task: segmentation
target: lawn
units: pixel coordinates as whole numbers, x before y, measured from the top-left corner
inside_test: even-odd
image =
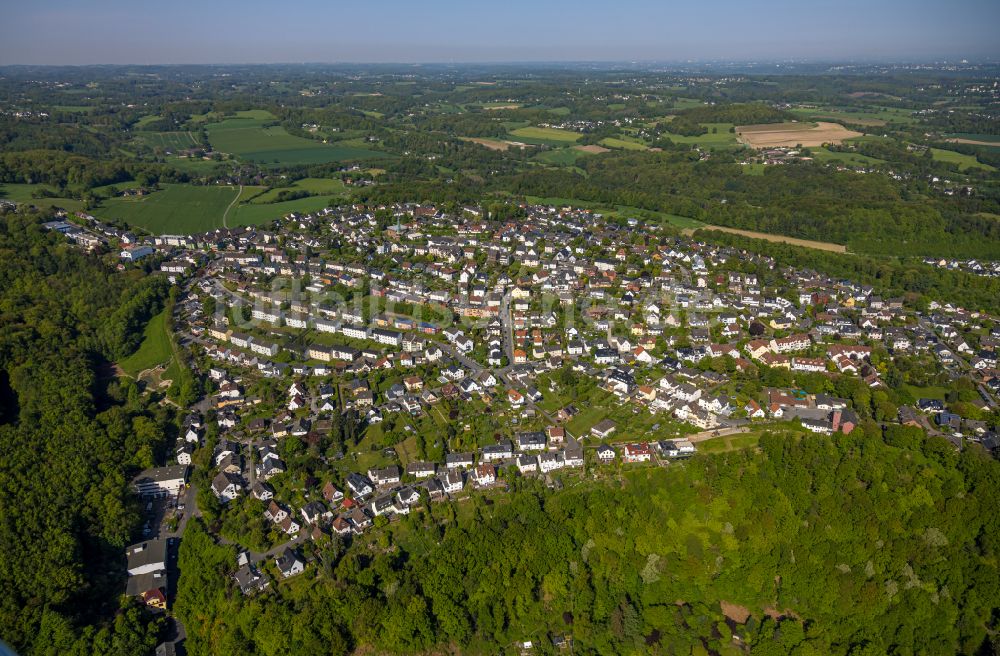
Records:
[[[107,219],[121,219],[132,225],[140,227],[154,234],[189,234],[203,232],[222,226],[225,210],[236,196],[236,188],[229,186],[199,186],[179,184],[165,184],[161,190],[140,198],[114,198],[103,201],[101,206],[91,211],[96,217]]]
[[[581,138],[580,134],[566,130],[554,128],[528,126],[515,129],[510,132],[511,137],[520,142],[553,145],[564,145],[570,143],[575,142]]]
[[[903,388],[911,394],[915,399],[924,398],[936,399],[944,402],[947,392],[946,388],[934,386],[930,387],[919,387],[908,384],[904,384]]]
[[[270,163],[286,165],[323,163],[327,162],[383,158],[390,157],[388,154],[346,144],[334,145],[291,135],[281,126],[264,126],[270,121],[258,117],[242,116],[207,125],[210,143],[215,150],[232,154],[240,158],[266,164]]]
[[[753,433],[725,436],[714,438],[700,442],[696,445],[696,449],[700,452],[707,453],[718,453],[756,446],[760,439],[761,433],[757,432]]]
[[[973,156],[964,154],[949,150],[930,148],[934,159],[939,161],[956,164],[961,171],[966,171],[969,169],[976,168],[994,173],[997,169],[991,166],[981,163]]]
[[[169,335],[167,329],[167,309],[152,317],[145,328],[143,340],[138,350],[118,363],[122,370],[134,379],[142,371],[164,363],[171,358],[172,352]]]

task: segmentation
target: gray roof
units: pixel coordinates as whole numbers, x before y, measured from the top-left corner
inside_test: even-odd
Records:
[[[126,555],[128,563],[126,568],[130,571],[152,565],[160,564],[165,566],[167,549],[167,540],[160,538],[139,543],[129,546],[126,550]]]

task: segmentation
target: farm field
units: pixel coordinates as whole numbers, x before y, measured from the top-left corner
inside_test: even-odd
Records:
[[[288,187],[274,188],[247,199],[249,203],[258,204],[274,203],[281,192],[290,191],[305,191],[316,194],[342,194],[346,192],[346,187],[342,181],[333,179],[313,178],[305,178],[296,181]]]
[[[353,146],[327,144],[291,135],[281,126],[264,127],[268,119],[258,117],[242,116],[206,125],[211,145],[215,150],[231,154],[243,159],[251,160],[264,164],[272,163],[286,165],[323,163],[327,162],[385,158],[388,154]]]
[[[515,129],[510,132],[511,135],[521,141],[529,143],[556,145],[563,145],[579,140],[581,136],[580,134],[562,129],[528,126]]]
[[[648,146],[637,141],[611,137],[601,139],[600,144],[608,148],[614,149],[637,150],[648,150]]]
[[[27,203],[42,207],[57,206],[72,211],[82,210],[83,202],[75,199],[54,197],[48,198],[33,198],[31,193],[40,190],[56,191],[45,185],[35,184],[0,183],[0,200],[7,200],[19,203]]]
[[[826,143],[840,143],[846,139],[863,136],[861,133],[846,129],[840,124],[825,122],[818,122],[814,125],[798,123],[767,124],[740,126],[736,128],[736,132],[742,142],[754,148],[789,147],[811,147],[820,146]]]
[[[915,120],[910,110],[886,107],[859,108],[830,106],[832,107],[798,107],[788,110],[803,120],[821,120],[842,121],[866,126],[879,127],[891,123],[913,123]]]
[[[537,154],[533,159],[549,164],[559,166],[573,166],[579,158],[588,155],[587,151],[580,150],[581,147],[572,147],[570,148],[562,148],[544,151]]]
[[[277,203],[264,203],[248,202],[233,207],[227,215],[226,224],[231,227],[241,225],[262,225],[284,216],[292,212],[307,213],[317,211],[326,207],[331,203],[331,196],[313,196],[305,198]]]
[[[939,161],[956,164],[961,171],[965,171],[969,169],[975,168],[991,172],[997,171],[996,168],[979,162],[974,156],[964,154],[949,150],[930,148],[934,159]]]
[[[154,234],[187,234],[203,232],[222,226],[225,210],[236,196],[237,189],[231,186],[198,186],[178,184],[166,184],[163,189],[141,198],[114,198],[106,200],[91,212],[100,219],[121,219],[132,225],[143,228]]]
[[[812,155],[815,160],[826,163],[827,162],[839,163],[862,166],[872,166],[886,163],[883,160],[867,156],[859,153],[832,151],[826,148],[821,147],[812,149]]]
[[[481,145],[491,150],[504,151],[510,148],[512,144],[510,142],[496,139],[468,137],[460,137],[461,140]]]
[[[141,143],[153,148],[161,148],[165,150],[182,150],[194,147],[199,145],[189,132],[138,132],[131,141]]]
[[[735,148],[739,146],[736,135],[729,130],[734,127],[732,123],[704,123],[700,124],[708,130],[707,134],[692,136],[679,135],[667,132],[664,136],[675,143],[691,145],[709,149],[716,149]]]
[[[946,136],[946,141],[957,143],[961,143],[975,145],[981,145],[1000,148],[1000,135],[981,134],[971,133],[953,133]]]

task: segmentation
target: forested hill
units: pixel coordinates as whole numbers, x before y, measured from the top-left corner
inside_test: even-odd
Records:
[[[107,363],[135,350],[144,324],[166,299],[167,284],[138,272],[118,274],[99,260],[82,255],[61,236],[41,229],[42,216],[7,212],[0,219],[0,402],[0,559],[0,636],[24,654],[119,654],[123,656],[146,653],[156,644],[157,624],[136,606],[118,607],[125,583],[123,549],[137,534],[138,508],[128,485],[132,472],[153,464],[175,422],[173,410],[153,405],[146,407],[134,385],[109,382]]]
[[[751,654],[843,655],[988,653],[1000,612],[1000,525],[993,510],[1000,504],[1000,464],[975,447],[958,454],[943,438],[926,438],[919,429],[895,427],[883,432],[873,423],[844,437],[764,435],[759,449],[696,457],[684,465],[628,472],[620,482],[583,484],[555,493],[538,483],[515,477],[511,495],[492,503],[476,496],[472,513],[457,517],[452,504],[433,504],[383,529],[377,542],[345,551],[336,544],[316,551],[318,567],[278,593],[247,600],[232,588],[233,548],[216,545],[200,525],[191,524],[181,547],[181,580],[177,610],[188,628],[190,654],[348,653],[355,647],[372,644],[379,653],[493,653],[520,640],[533,640],[539,653],[553,653],[551,635],[573,635],[575,654],[746,654],[730,637],[739,635]],[[738,621],[724,621],[722,601]]]

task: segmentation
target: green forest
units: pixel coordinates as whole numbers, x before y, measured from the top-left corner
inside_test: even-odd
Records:
[[[110,654],[126,656],[152,651],[160,625],[134,604],[120,601],[125,586],[123,549],[136,537],[139,521],[138,502],[129,485],[132,474],[161,460],[164,448],[177,436],[176,412],[141,395],[134,384],[115,381],[108,363],[136,349],[146,321],[161,308],[167,296],[167,284],[138,270],[125,274],[112,273],[101,261],[84,256],[58,234],[42,230],[42,216],[9,212],[0,217],[0,518],[0,624],[4,638],[23,654]]]
[[[761,437],[759,449],[698,457],[681,466],[628,472],[617,484],[582,484],[556,493],[519,478],[512,493],[495,501],[476,496],[468,513],[457,516],[451,504],[434,504],[386,528],[376,540],[346,547],[338,542],[310,549],[314,562],[306,574],[256,598],[244,599],[234,588],[235,551],[215,544],[203,527],[190,526],[180,551],[181,582],[177,611],[189,629],[190,654],[348,653],[364,643],[389,653],[424,653],[449,646],[472,653],[501,650],[517,641],[532,640],[542,654],[552,650],[549,635],[572,636],[575,654],[742,654],[730,637],[736,635],[755,654],[990,654],[990,639],[1000,622],[1000,524],[989,510],[1000,504],[1000,465],[978,448],[958,453],[942,438],[926,438],[920,430],[897,427],[882,432],[875,426],[836,439],[773,433]],[[727,622],[720,601],[747,614]]]

